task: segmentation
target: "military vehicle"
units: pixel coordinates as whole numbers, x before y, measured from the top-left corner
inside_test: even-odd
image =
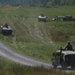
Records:
[[[57,51],[53,53],[52,58],[52,64],[54,68],[58,68],[56,67],[60,66],[64,69],[68,68],[70,65],[71,68],[75,68],[75,50],[68,50],[60,49],[62,50],[57,50]]]
[[[57,16],[51,19],[54,21],[56,20],[57,21],[75,21],[75,20],[72,16],[68,15],[69,16]]]
[[[11,35],[12,35],[12,28],[6,23],[0,27],[0,33],[6,36]]]
[[[38,21],[41,22],[46,22],[47,21],[47,17],[45,15],[41,14],[42,15],[38,16]]]

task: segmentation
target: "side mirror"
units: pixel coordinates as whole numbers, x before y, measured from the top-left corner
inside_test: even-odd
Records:
[[[53,56],[55,56],[55,53],[53,53]]]

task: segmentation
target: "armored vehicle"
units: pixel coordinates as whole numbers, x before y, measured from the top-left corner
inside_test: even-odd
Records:
[[[52,58],[52,64],[54,68],[57,68],[57,66],[61,66],[64,70],[65,69],[70,66],[72,67],[70,68],[75,68],[75,51],[73,50],[57,50],[57,51],[53,53]]]
[[[51,19],[54,21],[56,20],[59,21],[74,21],[74,18],[73,17],[69,15],[70,16],[57,16]]]
[[[42,14],[39,16],[38,17],[38,21],[41,22],[46,22],[47,21],[47,17]]]
[[[6,36],[11,35],[12,35],[12,29],[6,22],[6,24],[1,26],[0,29],[0,33]]]

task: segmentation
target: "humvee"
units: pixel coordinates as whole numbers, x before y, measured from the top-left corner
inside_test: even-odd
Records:
[[[0,26],[0,33],[6,36],[11,35],[12,35],[12,29],[8,24],[7,26],[7,22],[5,25]]]
[[[54,21],[56,20],[59,21],[74,21],[75,19],[70,15],[66,16],[57,16],[51,19]]]
[[[54,68],[57,68],[57,66],[61,66],[64,70],[65,69],[70,66],[72,67],[70,68],[75,68],[75,50],[57,50],[57,51],[53,53],[52,58],[52,64]]]
[[[47,17],[45,15],[41,14],[42,15],[38,16],[38,21],[41,22],[46,22],[47,21]]]

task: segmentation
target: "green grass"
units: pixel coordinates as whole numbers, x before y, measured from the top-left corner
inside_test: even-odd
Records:
[[[68,22],[60,21],[52,21],[52,18],[59,15],[59,16],[64,15],[72,15],[75,19],[75,6],[61,6],[63,7],[53,8],[44,8],[34,7],[22,7],[18,8],[16,7],[0,7],[0,25],[4,24],[6,21],[13,29],[13,35],[15,36],[4,37],[4,36],[0,34],[0,41],[6,44],[10,47],[15,51],[31,58],[46,62],[51,63],[51,59],[52,55],[53,52],[61,47],[64,47],[66,45],[66,41],[70,40],[73,45],[73,46],[75,50],[75,21],[66,21]],[[0,57],[0,75],[75,75],[75,74],[71,73],[67,73],[59,71],[57,71],[53,69],[47,69],[49,70],[42,68],[44,67],[37,68],[39,67],[30,67],[26,66],[16,63],[14,63],[2,57]],[[48,22],[44,23],[42,22],[38,22],[37,16],[42,13],[48,16]]]
[[[75,75],[74,73],[66,73],[61,71],[57,71],[53,69],[46,69],[42,67],[31,67],[23,65],[16,63],[10,61],[0,56],[0,75]]]
[[[4,42],[8,45],[15,51],[27,56],[38,60],[43,61],[50,63],[51,61],[51,57],[53,52],[61,47],[64,47],[66,45],[66,41],[70,40],[73,45],[75,49],[75,38],[74,40],[75,36],[75,21],[66,21],[68,22],[60,21],[52,21],[52,18],[56,16],[67,15],[72,15],[74,19],[75,17],[75,13],[74,15],[75,11],[75,6],[61,6],[63,7],[53,8],[47,8],[31,7],[19,7],[21,8],[13,7],[1,7],[0,10],[0,25],[4,24],[6,22],[11,26],[13,30],[13,35],[15,36],[12,36],[4,38],[3,35],[0,35],[0,41]],[[39,14],[40,14],[42,13],[48,16],[48,22],[44,23],[42,22],[38,22],[38,19],[37,18]]]

